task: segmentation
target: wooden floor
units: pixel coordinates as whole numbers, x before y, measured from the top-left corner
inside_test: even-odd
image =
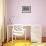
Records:
[[[9,42],[4,44],[3,46],[46,46],[46,43],[31,43],[30,41],[18,40],[14,41],[16,40],[12,41],[14,42],[10,41]]]
[[[31,42],[29,41],[20,40],[16,40],[16,41],[11,42],[13,41],[11,41],[7,43],[6,43],[2,46],[31,46]]]
[[[15,39],[12,43],[12,41],[7,42],[9,43],[4,42],[6,43],[2,46],[46,46],[46,37],[42,37],[42,41],[43,43],[38,44],[40,43],[31,43],[31,41],[26,40],[28,41],[20,40],[16,40],[15,42]]]

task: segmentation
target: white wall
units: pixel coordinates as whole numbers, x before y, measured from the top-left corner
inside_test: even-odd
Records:
[[[3,39],[2,35],[3,37],[3,33],[1,29],[4,27],[2,27],[3,23],[3,0],[0,0],[0,41],[4,40]],[[1,32],[2,32],[2,33],[1,34]],[[1,37],[2,37],[2,38],[1,39]]]
[[[7,7],[8,8],[7,11],[8,13],[7,13],[8,17],[7,18],[10,19],[8,18],[10,16],[10,18],[13,18],[11,19],[13,24],[14,23],[14,24],[39,24],[42,25],[42,30],[43,30],[43,36],[46,36],[46,33],[45,32],[46,32],[46,0],[7,0]],[[22,13],[22,6],[26,5],[26,6],[29,5],[30,6],[31,5],[31,11],[32,13]],[[10,20],[8,20],[8,24],[12,24],[10,23]],[[13,20],[14,19],[14,20]]]

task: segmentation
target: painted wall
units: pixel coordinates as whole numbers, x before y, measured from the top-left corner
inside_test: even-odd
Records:
[[[3,24],[3,0],[0,0],[0,43],[3,39],[3,31],[2,33],[3,30],[3,26],[2,28]]]
[[[43,37],[46,37],[46,0],[7,0],[7,9],[8,7],[7,11],[7,15],[8,17],[7,18],[8,24],[12,24],[10,23],[15,24],[38,24],[42,25]],[[27,5],[31,6],[31,13],[22,13],[22,6],[27,6]],[[10,19],[9,20],[9,18],[10,18]]]

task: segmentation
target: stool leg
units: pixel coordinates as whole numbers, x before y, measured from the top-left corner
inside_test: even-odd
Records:
[[[13,30],[12,32],[12,44],[13,42]]]
[[[26,30],[25,32],[25,43],[26,41]]]
[[[8,41],[8,27],[7,29],[7,43]]]
[[[16,41],[16,35],[15,37],[15,43]]]
[[[25,32],[25,46],[26,46],[26,30]]]

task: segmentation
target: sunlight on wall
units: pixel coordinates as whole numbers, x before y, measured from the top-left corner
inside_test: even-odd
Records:
[[[3,0],[0,0],[0,41],[1,39],[1,29],[3,22]]]

